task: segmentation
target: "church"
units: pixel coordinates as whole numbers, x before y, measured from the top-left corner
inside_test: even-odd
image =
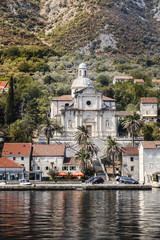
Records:
[[[89,78],[87,74],[87,67],[85,63],[81,63],[78,68],[78,76],[73,82],[71,88],[71,95],[65,95],[58,97],[54,98],[51,102],[51,113],[50,115],[52,119],[56,119],[61,121],[62,126],[64,127],[63,136],[72,138],[77,130],[77,126],[85,125],[88,129],[92,137],[98,137],[105,138],[108,136],[117,137],[116,111],[115,100],[102,95],[104,94],[100,91],[96,90],[92,82]]]

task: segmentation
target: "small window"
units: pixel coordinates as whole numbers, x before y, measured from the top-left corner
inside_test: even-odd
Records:
[[[47,165],[46,168],[47,171],[49,169]]]
[[[62,171],[68,171],[68,166],[62,166]]]
[[[21,160],[24,160],[24,157],[21,157]]]
[[[17,153],[20,154],[20,152]]]
[[[24,164],[22,164],[20,165],[24,167]]]
[[[130,161],[134,161],[134,158],[132,157],[130,157]]]
[[[12,152],[8,153],[11,154],[12,154]]]
[[[40,167],[38,165],[37,170],[40,170]]]
[[[70,166],[70,170],[76,170],[76,166]]]
[[[16,160],[16,157],[13,157],[13,160]]]
[[[134,171],[134,166],[131,166],[131,171]]]
[[[23,147],[26,147],[26,145],[23,145]]]

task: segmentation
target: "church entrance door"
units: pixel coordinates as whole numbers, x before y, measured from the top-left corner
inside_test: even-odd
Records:
[[[90,125],[86,125],[87,128],[89,132],[89,135],[92,136],[92,126]]]

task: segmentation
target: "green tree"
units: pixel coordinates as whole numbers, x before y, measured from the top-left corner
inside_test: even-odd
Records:
[[[123,128],[127,130],[127,132],[131,134],[132,138],[132,145],[134,148],[134,140],[135,134],[137,134],[140,130],[141,124],[139,119],[139,115],[134,112],[134,114],[130,116],[127,116],[124,121],[123,124]]]
[[[78,130],[75,134],[74,136],[75,140],[80,146],[84,141],[88,141],[86,140],[90,138],[90,137],[88,128],[84,125],[80,126],[78,126],[77,129]]]
[[[13,122],[14,122],[15,118],[15,113],[14,98],[14,92],[13,81],[13,77],[11,77],[10,80],[9,89],[8,93],[6,106],[5,111],[5,123],[9,125]]]
[[[95,154],[96,156],[98,152],[98,148],[91,139],[87,138],[89,139],[83,141],[80,147],[80,151],[89,152],[92,158]]]
[[[75,158],[76,161],[80,162],[80,169],[82,173],[86,174],[87,169],[89,168],[90,162],[90,153],[85,151],[80,151],[76,153]]]
[[[25,142],[31,142],[31,138],[28,138],[27,136],[26,129],[24,129],[23,125],[21,120],[18,120],[16,121],[10,125],[10,131],[9,133],[11,138],[11,142],[18,142],[16,143]]]
[[[145,123],[142,128],[142,133],[144,137],[144,140],[147,141],[153,141],[154,139],[152,133],[153,135],[153,124],[151,123],[146,123],[148,124]]]
[[[118,144],[115,138],[114,139],[110,137],[107,140],[104,151],[105,157],[106,155],[110,163],[113,167],[113,178],[115,174],[115,161],[118,160],[119,160],[119,156],[121,152],[121,149]]]
[[[47,117],[44,124],[42,124],[41,128],[45,135],[47,139],[47,144],[51,143],[50,142],[50,138],[52,138],[53,137],[55,132],[61,133],[63,132],[63,128],[58,120],[54,119],[52,120],[48,118]]]
[[[47,173],[50,177],[51,175],[52,180],[53,179],[57,176],[58,172],[56,169],[49,169],[48,173]]]

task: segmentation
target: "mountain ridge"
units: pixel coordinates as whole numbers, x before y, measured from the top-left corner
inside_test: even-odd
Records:
[[[77,51],[81,53],[90,54],[97,53],[95,54],[130,55],[139,55],[148,54],[153,55],[160,51],[160,2],[153,0],[123,0],[119,1],[105,0],[91,0],[87,1],[83,0],[79,1],[67,0],[28,0],[27,2],[23,0],[10,0],[6,1],[2,0],[0,10],[1,15],[0,19],[1,31],[1,44],[5,46],[12,45],[45,45],[52,46],[56,51],[64,52]]]

